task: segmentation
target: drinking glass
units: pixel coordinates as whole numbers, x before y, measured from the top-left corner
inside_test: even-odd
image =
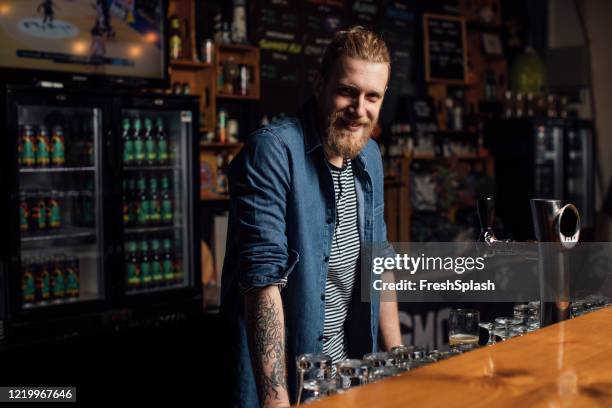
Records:
[[[337,392],[337,388],[336,381],[329,379],[316,379],[306,383],[305,388],[312,392],[312,396],[306,398],[304,402],[308,403],[322,399],[325,397],[336,394]]]
[[[498,337],[503,341],[504,341],[512,337],[513,332],[512,331],[512,327],[519,325],[522,321],[509,317],[496,317],[495,320],[494,334]]]
[[[298,356],[296,363],[297,367],[298,383],[298,388],[297,405],[299,405],[304,390],[315,393],[313,387],[319,387],[315,384],[317,380],[330,380],[332,377],[332,360],[330,356],[320,353],[309,353]]]
[[[395,360],[395,364],[397,368],[401,371],[406,371],[408,368],[408,363],[412,358],[411,354],[414,352],[415,348],[414,346],[399,345],[392,348],[391,353]]]
[[[449,322],[449,343],[452,349],[460,344],[478,344],[479,336],[479,311],[472,309],[454,309],[450,311]]]
[[[488,336],[488,340],[486,344],[485,345],[489,346],[495,344],[494,324],[489,322],[482,322],[478,324],[480,325],[479,326],[484,329],[487,330]]]
[[[346,359],[336,363],[336,372],[338,388],[345,390],[355,386],[361,385],[367,383],[367,368],[361,360],[355,359]]]

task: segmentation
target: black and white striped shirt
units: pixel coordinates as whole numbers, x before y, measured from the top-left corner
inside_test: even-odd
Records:
[[[351,160],[345,160],[343,168],[340,169],[330,165],[334,185],[336,208],[336,222],[332,242],[325,292],[325,311],[323,352],[331,357],[334,363],[347,358],[347,347],[344,330],[344,325],[347,315],[356,278],[360,249],[357,206],[354,175]]]

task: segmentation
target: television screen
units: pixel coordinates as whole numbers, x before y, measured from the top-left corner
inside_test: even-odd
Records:
[[[37,70],[58,72],[76,75],[96,75],[161,80],[166,80],[164,29],[164,0],[0,0],[0,67],[16,70]]]

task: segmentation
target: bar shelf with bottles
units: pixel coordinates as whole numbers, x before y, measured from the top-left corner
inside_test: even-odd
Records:
[[[24,309],[53,306],[80,301],[99,299],[101,292],[98,232],[99,224],[97,220],[98,206],[99,174],[98,170],[99,118],[96,109],[75,107],[53,107],[30,105],[22,105],[18,108],[19,130],[18,140],[19,208],[21,304]]]

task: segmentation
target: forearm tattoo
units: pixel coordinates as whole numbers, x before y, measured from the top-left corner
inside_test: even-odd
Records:
[[[251,356],[259,395],[262,403],[268,399],[279,399],[279,389],[287,389],[284,348],[283,325],[272,298],[269,294],[255,297],[248,315],[248,323],[251,334],[249,338]]]

